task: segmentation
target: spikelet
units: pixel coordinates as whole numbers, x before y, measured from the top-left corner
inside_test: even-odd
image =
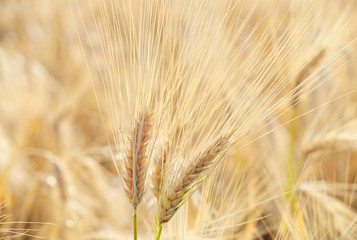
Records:
[[[145,182],[146,173],[147,167],[147,158],[146,154],[147,148],[147,144],[150,136],[151,128],[151,114],[145,113],[140,113],[138,119],[135,124],[132,137],[129,141],[130,145],[127,154],[127,158],[125,162],[124,179],[124,188],[126,192],[128,198],[134,209],[136,210],[143,197]]]
[[[198,183],[207,176],[202,176],[207,170],[211,168],[214,163],[215,158],[227,147],[228,141],[225,137],[221,137],[212,145],[205,151],[198,156],[196,161],[189,167],[185,170],[182,176],[173,183],[173,185],[168,185],[166,191],[163,191],[160,197],[158,211],[159,220],[160,224],[164,223],[169,221],[185,200],[191,194],[197,189]]]

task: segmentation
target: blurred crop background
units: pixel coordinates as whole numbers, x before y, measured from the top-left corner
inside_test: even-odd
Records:
[[[113,163],[104,129],[109,124],[106,114],[106,104],[100,104],[103,113],[103,120],[100,114],[92,84],[100,82],[99,65],[92,56],[93,51],[97,51],[98,42],[93,42],[94,50],[85,42],[80,42],[78,37],[84,36],[80,13],[90,35],[94,40],[97,33],[93,22],[91,9],[87,1],[77,1],[80,12],[69,1],[59,0],[0,0],[0,239],[130,239],[132,234],[132,214]],[[321,78],[321,83],[315,91],[302,97],[301,101],[281,109],[281,114],[268,123],[261,122],[261,131],[224,162],[194,195],[169,226],[169,231],[163,235],[163,239],[357,239],[357,51],[354,40],[357,35],[357,8],[353,1],[336,1],[336,9],[331,3],[325,13],[325,18],[315,23],[316,32],[323,31],[341,14],[347,15],[343,30],[320,39],[321,46],[316,46],[315,53],[306,54],[309,38],[297,37],[292,50],[270,70],[277,76],[290,74],[297,78]],[[281,0],[270,4],[259,6],[256,1],[239,5],[240,16],[227,20],[228,26],[244,20],[238,17],[251,14],[249,21],[256,21],[263,12],[267,16],[254,37],[258,39],[272,27],[291,29],[291,36],[303,34],[304,25],[294,26],[294,22],[284,25],[284,16],[288,2]],[[144,202],[139,209],[144,217],[139,220],[139,237],[152,239],[152,209],[156,206],[148,189]],[[256,49],[263,62],[267,52],[276,50],[273,35],[264,49]],[[97,93],[100,103],[104,94],[98,83]],[[321,66],[322,59],[334,59],[330,65]],[[348,12],[338,12],[340,5],[349,6]],[[285,60],[299,57],[299,53],[304,53],[298,62]],[[245,30],[247,36],[254,23],[248,24]],[[243,35],[235,41],[245,41]],[[255,43],[251,42],[248,48],[254,48]]]

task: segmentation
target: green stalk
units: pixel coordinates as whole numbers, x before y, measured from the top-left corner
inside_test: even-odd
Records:
[[[159,230],[157,234],[156,240],[160,240],[160,238],[162,230],[162,226],[163,225],[159,224]]]
[[[137,216],[135,211],[133,216],[134,230],[134,240],[137,240]]]

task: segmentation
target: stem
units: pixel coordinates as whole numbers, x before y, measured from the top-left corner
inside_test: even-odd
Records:
[[[162,231],[162,226],[160,222],[159,226],[159,230],[157,235],[156,240],[160,240],[161,233]]]
[[[133,216],[134,230],[134,240],[137,240],[137,218],[136,211]]]
[[[290,124],[290,136],[288,149],[287,168],[287,176],[286,193],[287,191],[286,197],[286,201],[291,207],[289,210],[291,214],[295,215],[296,203],[296,199],[292,191],[293,191],[294,186],[295,182],[295,164],[294,151],[296,135],[297,124],[296,119],[296,110],[294,107],[292,110],[292,120]],[[283,236],[284,235],[288,232],[288,228],[287,221],[284,221],[284,222],[280,229],[279,230],[279,235]]]

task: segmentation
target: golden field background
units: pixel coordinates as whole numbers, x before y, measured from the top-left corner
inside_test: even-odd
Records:
[[[225,22],[227,28],[222,37],[240,49],[237,65],[246,58],[254,58],[254,65],[245,73],[250,82],[259,77],[255,69],[266,72],[266,86],[281,84],[281,91],[270,101],[277,102],[284,96],[291,96],[291,101],[284,101],[274,113],[267,107],[266,112],[272,112],[256,126],[258,130],[237,144],[235,150],[202,185],[164,228],[161,239],[357,239],[357,45],[357,3],[350,1],[293,1],[276,0],[244,2],[234,7]],[[105,131],[113,127],[109,115],[111,105],[106,105],[100,70],[104,68],[98,32],[93,19],[98,7],[86,1],[42,0],[0,0],[0,239],[132,239],[132,211],[123,189],[110,152],[113,137]],[[148,187],[139,209],[138,227],[139,239],[154,239],[155,200]],[[294,95],[294,88],[307,81],[307,90]],[[242,100],[237,96],[237,109]],[[238,27],[241,23],[246,25],[243,30]],[[96,95],[103,115],[99,112]],[[279,52],[282,47],[288,50]]]

